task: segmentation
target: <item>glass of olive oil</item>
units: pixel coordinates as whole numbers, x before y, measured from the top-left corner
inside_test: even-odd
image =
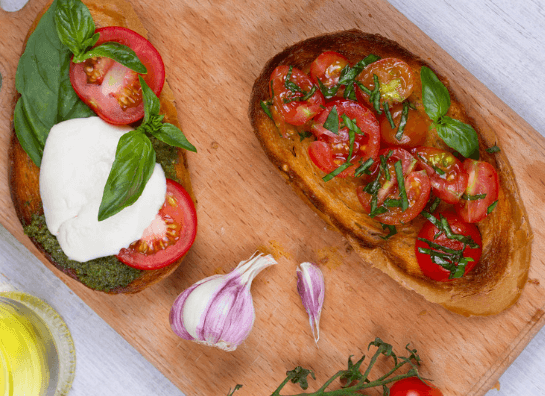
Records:
[[[0,292],[0,396],[55,396],[66,395],[70,390],[75,373],[75,349],[71,335],[64,321],[52,307],[37,297],[21,292],[11,291],[9,292]]]

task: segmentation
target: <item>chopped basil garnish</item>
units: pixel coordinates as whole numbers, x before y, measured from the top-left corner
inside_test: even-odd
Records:
[[[270,110],[269,106],[272,105],[272,101],[266,101],[268,102],[260,101],[260,103],[261,107],[266,114],[270,119],[274,121],[272,114]]]
[[[500,151],[500,148],[496,145],[495,145],[491,147],[486,149],[486,152],[491,153],[496,153]]]
[[[472,248],[478,248],[479,245],[475,243],[471,237],[458,234],[454,233],[451,228],[446,218],[440,215],[440,219],[438,219],[430,213],[423,211],[422,214],[428,220],[439,229],[439,233],[434,237],[438,237],[443,232],[447,238],[461,242],[466,244]]]
[[[305,93],[297,84],[291,81],[290,81],[293,69],[293,65],[290,65],[285,80],[284,84],[287,89],[295,93],[296,92],[301,93]]]
[[[400,142],[403,135],[404,129],[406,125],[408,119],[409,107],[409,102],[404,101],[406,102],[403,102],[403,108],[399,126],[396,134],[395,137]]]
[[[302,132],[298,132],[298,133],[300,137],[300,142],[307,138],[312,137],[312,133],[308,131],[304,131]]]
[[[398,199],[393,199],[389,198],[385,200],[383,204],[386,207],[402,207],[402,200]]]
[[[441,201],[441,199],[437,197],[435,197],[429,208],[429,213],[433,213],[437,208]]]
[[[339,125],[339,118],[336,106],[333,106],[326,120],[323,125],[324,128],[332,132],[337,135],[338,135]]]
[[[322,178],[323,181],[326,182],[332,179],[338,175],[352,165],[350,162],[346,162],[337,168],[333,171]]]
[[[385,113],[385,115],[390,125],[391,130],[392,129],[395,129],[395,124],[392,117],[389,107],[387,103],[383,103],[383,106],[382,106]],[[397,138],[397,134],[396,133],[396,138]],[[398,138],[399,141],[401,139],[399,138]]]
[[[489,206],[487,210],[487,215],[491,213],[494,210],[498,203],[497,199],[496,201]]]
[[[462,200],[472,201],[477,200],[484,199],[486,196],[486,194],[469,195],[469,194],[464,193],[461,197]]]
[[[346,86],[344,93],[344,98],[353,100],[357,100],[354,90],[354,83],[356,78],[363,70],[366,67],[370,64],[380,59],[381,58],[373,54],[368,55],[368,56],[357,63],[352,67],[347,65],[341,72],[340,78],[337,86],[344,85]]]
[[[438,78],[432,70],[425,66],[421,68],[422,94],[422,99],[426,113],[433,122],[438,134],[448,146],[462,154],[463,156],[478,159],[478,154],[479,147],[477,135],[473,127],[458,120],[446,116],[451,104],[450,95],[447,88]]]
[[[431,167],[438,175],[443,176],[447,173],[444,171],[436,165],[435,164],[434,162],[431,162],[426,159],[419,154],[417,154],[418,158],[425,163]]]
[[[341,119],[342,117],[345,126],[355,134],[364,135],[364,132],[357,126],[355,118],[354,120],[353,120],[349,118],[346,114],[342,114]]]
[[[450,272],[449,279],[460,278],[464,275],[467,263],[474,260],[469,257],[464,257],[463,254],[467,246],[464,242],[462,249],[451,249],[423,238],[419,238],[417,239],[429,245],[431,249],[421,248],[423,247],[417,248],[420,253],[429,255],[432,262],[444,268]]]
[[[403,212],[407,210],[409,206],[405,187],[401,159],[394,164],[399,190],[399,193],[401,201],[401,207]]]
[[[384,236],[379,236],[383,239],[386,240],[390,238],[394,235],[397,234],[397,229],[395,225],[390,225],[381,223],[383,230],[388,229],[389,231],[388,235]]]
[[[319,88],[323,95],[326,99],[330,99],[336,95],[340,87],[340,85],[338,84],[330,88],[326,87],[321,81],[322,80],[318,79],[318,84]]]
[[[363,174],[371,174],[370,169],[370,168],[374,162],[373,158],[368,158],[364,164],[360,159],[360,165],[355,171],[355,176],[358,177],[362,175]]]

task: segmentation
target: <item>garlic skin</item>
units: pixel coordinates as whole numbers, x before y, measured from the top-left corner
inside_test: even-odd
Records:
[[[169,317],[172,330],[181,338],[209,346],[214,346],[227,351],[234,351],[250,333],[255,319],[255,313],[252,296],[250,290],[251,284],[256,275],[264,269],[277,263],[271,255],[256,254],[252,256],[249,260],[240,262],[236,268],[230,273],[225,275],[215,275],[204,279],[191,286],[178,296],[172,306]]]
[[[309,322],[315,342],[317,343],[319,339],[319,323],[324,299],[325,289],[325,284],[323,274],[316,264],[305,262],[299,265],[296,271],[297,275],[297,289],[302,300],[303,305],[309,316]]]

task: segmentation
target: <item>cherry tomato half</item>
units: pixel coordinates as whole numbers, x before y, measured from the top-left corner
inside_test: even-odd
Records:
[[[342,99],[338,99],[327,104],[324,109],[316,118],[310,130],[318,139],[309,145],[309,155],[316,166],[326,173],[330,173],[349,160],[353,164],[337,176],[340,177],[353,176],[361,161],[365,162],[370,157],[376,162],[380,145],[380,133],[378,121],[370,110],[354,101]],[[348,159],[350,148],[349,128],[344,124],[343,115],[354,121],[363,134],[356,133],[353,145],[352,157]],[[325,128],[324,124],[333,108],[338,112],[339,129],[337,134]]]
[[[390,396],[443,396],[443,393],[437,388],[431,386],[417,377],[408,377],[395,382],[393,386],[390,389]]]
[[[435,195],[446,202],[454,204],[458,202],[466,189],[468,182],[468,176],[461,161],[458,160],[453,154],[438,148],[421,146],[412,151],[419,162],[419,164],[429,175],[433,191]]]
[[[487,162],[468,159],[463,162],[463,167],[469,176],[467,187],[464,194],[455,209],[466,222],[473,223],[479,222],[488,215],[488,208],[498,199],[499,189],[499,182],[497,173],[493,166]]]
[[[334,87],[338,84],[342,70],[349,65],[347,58],[337,52],[331,51],[326,51],[321,54],[311,63],[309,75],[313,82],[317,84],[319,80],[326,88],[330,89]],[[340,88],[334,96],[339,97],[343,97],[344,89]]]
[[[403,112],[404,106],[400,104],[394,104],[390,110],[395,127],[393,129],[384,112],[379,119],[381,130],[381,136],[382,140],[386,145],[399,146],[405,148],[411,148],[421,145],[425,139],[431,126],[431,121],[427,115],[418,111],[411,109],[407,106],[407,115],[406,122],[399,140],[396,136],[398,132]]]
[[[408,98],[412,92],[414,87],[414,78],[413,73],[409,65],[405,62],[396,58],[385,58],[369,64],[356,78],[356,81],[361,83],[365,87],[372,91],[375,86],[374,79],[374,75],[378,76],[380,95],[381,93],[381,101],[390,105],[395,103],[399,103]],[[359,101],[371,107],[369,96],[358,87],[356,93]]]
[[[300,70],[296,68],[291,68],[285,65],[276,67],[270,78],[270,86],[271,90],[270,94],[273,99],[273,104],[284,121],[292,125],[299,126],[306,123],[322,110],[321,106],[325,103],[324,98],[318,87],[314,85],[308,76]],[[310,93],[314,87],[315,91],[307,100],[301,100],[301,98]]]
[[[427,243],[418,239],[422,238],[449,249],[460,250],[464,248],[464,243],[447,237],[443,232],[438,237],[439,229],[428,220],[419,233],[415,246],[415,249],[417,261],[423,274],[436,281],[445,282],[450,280],[451,272],[442,266],[433,262],[431,255],[419,252],[419,248],[429,249],[440,252],[438,248],[433,248]],[[467,245],[463,251],[463,257],[474,259],[468,262],[464,271],[464,275],[471,271],[479,261],[482,251],[482,241],[480,233],[478,229],[475,225],[466,222],[453,212],[448,211],[441,214],[448,222],[453,233],[468,236],[480,247],[476,248],[471,248]],[[441,216],[435,216],[438,220]]]
[[[194,242],[197,230],[197,216],[193,201],[183,186],[173,180],[167,179],[167,190],[164,204],[152,224],[145,230],[141,239],[133,243],[127,248],[121,249],[117,257],[121,262],[132,267],[145,270],[149,270],[162,268],[175,262],[187,252]]]
[[[144,108],[141,88],[137,73],[108,58],[93,58],[77,64],[70,62],[70,80],[73,87],[78,96],[105,121],[112,124],[129,124],[139,120],[144,116]],[[132,30],[122,27],[110,26],[95,30],[100,34],[97,46],[106,42],[117,42],[131,48],[136,54],[148,72],[142,75],[147,84],[157,96],[161,93],[165,78],[165,71],[163,62],[159,53],[148,40]]]

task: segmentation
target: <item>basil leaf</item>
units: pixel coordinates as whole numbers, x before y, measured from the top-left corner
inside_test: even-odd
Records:
[[[498,203],[497,199],[496,201],[491,204],[488,208],[487,211],[487,215],[488,215],[494,210]]]
[[[450,106],[450,96],[448,90],[431,69],[427,67],[423,66],[420,72],[422,84],[422,98],[425,110],[427,114],[433,121],[437,122],[440,118],[446,114]]]
[[[323,177],[322,180],[325,182],[329,181],[341,173],[346,169],[352,165],[350,162],[346,162],[340,166],[333,171]]]
[[[124,208],[133,204],[141,195],[155,168],[156,156],[150,140],[141,130],[137,129],[124,134],[120,139],[117,147],[115,159],[106,183],[102,199],[99,210],[98,220],[102,221],[118,213]]]
[[[164,142],[172,146],[179,147],[192,152],[197,152],[197,150],[187,139],[183,133],[179,128],[172,124],[168,123],[162,123],[160,129],[152,132],[152,135]]]
[[[325,128],[337,135],[338,135],[339,125],[339,118],[336,106],[333,106],[333,107],[330,112],[323,125],[324,127]]]
[[[403,134],[408,118],[410,103],[405,101],[404,103],[403,101],[403,108],[399,126],[396,134],[395,137],[398,141],[401,141]]]
[[[440,136],[447,145],[460,153],[465,157],[471,157],[476,151],[478,155],[479,144],[477,134],[473,127],[458,120],[445,116],[444,116],[441,123],[436,126],[438,135]]]
[[[353,67],[347,66],[341,71],[341,75],[338,84],[343,85],[352,85],[355,79],[363,70],[366,67],[370,64],[375,62],[381,58],[375,54],[371,54],[366,57],[354,65]]]
[[[95,35],[95,24],[88,8],[79,0],[58,0],[58,3],[55,14],[56,30],[60,41],[69,48],[76,57],[84,53],[87,48],[95,44],[98,39],[98,35]]]
[[[298,132],[298,133],[300,137],[300,142],[301,142],[307,138],[312,137],[312,133],[308,131],[304,131],[302,132]]]
[[[260,101],[260,105],[263,110],[268,117],[274,122],[274,120],[271,112],[269,106],[270,106],[269,102]]]
[[[366,174],[370,175],[371,174],[370,169],[371,166],[374,162],[375,161],[371,158],[369,158],[365,163],[361,164],[361,159],[360,162],[361,165],[355,170],[355,177],[358,177],[362,175],[362,174]]]
[[[404,212],[408,209],[409,205],[406,191],[404,181],[404,177],[403,173],[401,159],[394,164],[396,176],[397,181],[399,189],[399,193],[401,201],[401,207],[403,212]]]
[[[24,52],[19,61],[16,76],[15,84],[17,91],[21,94],[14,117],[14,122],[16,133],[23,148],[38,167],[41,163],[41,157],[46,139],[52,126],[62,121],[74,118],[82,118],[91,116],[95,113],[81,101],[71,86],[69,78],[69,69],[71,53],[69,49],[62,44],[57,33],[55,21],[55,14],[59,0],[55,0],[40,20],[34,32],[29,38]]]
[[[390,106],[386,103],[385,104],[384,102],[382,107],[385,113],[385,115],[389,123],[391,129],[395,129],[395,124],[392,117],[389,107]],[[397,134],[396,133],[396,138],[397,138]],[[399,141],[401,139],[399,138],[398,138]]]
[[[364,135],[364,132],[357,126],[356,119],[350,119],[346,114],[342,114],[341,118],[342,118],[344,123],[347,128],[355,134],[362,135]]]
[[[322,83],[320,79],[318,79],[318,84],[319,88],[323,95],[326,99],[329,99],[335,96],[338,91],[340,87],[340,83],[330,88],[328,88]]]
[[[486,195],[488,194],[482,194],[472,195],[464,193],[461,197],[462,200],[472,201],[486,198]]]
[[[493,146],[486,149],[487,154],[488,153],[496,153],[500,151],[500,148],[496,145]]]
[[[139,74],[147,74],[147,69],[141,62],[135,52],[128,46],[115,42],[107,42],[93,48],[80,56],[74,57],[73,61],[76,63],[81,62],[87,59],[95,57],[104,57],[112,59],[117,62]]]
[[[394,235],[397,234],[397,229],[395,225],[390,225],[381,223],[382,227],[383,230],[388,229],[389,231],[388,235],[384,236],[379,236],[383,239],[386,240],[390,238]]]

